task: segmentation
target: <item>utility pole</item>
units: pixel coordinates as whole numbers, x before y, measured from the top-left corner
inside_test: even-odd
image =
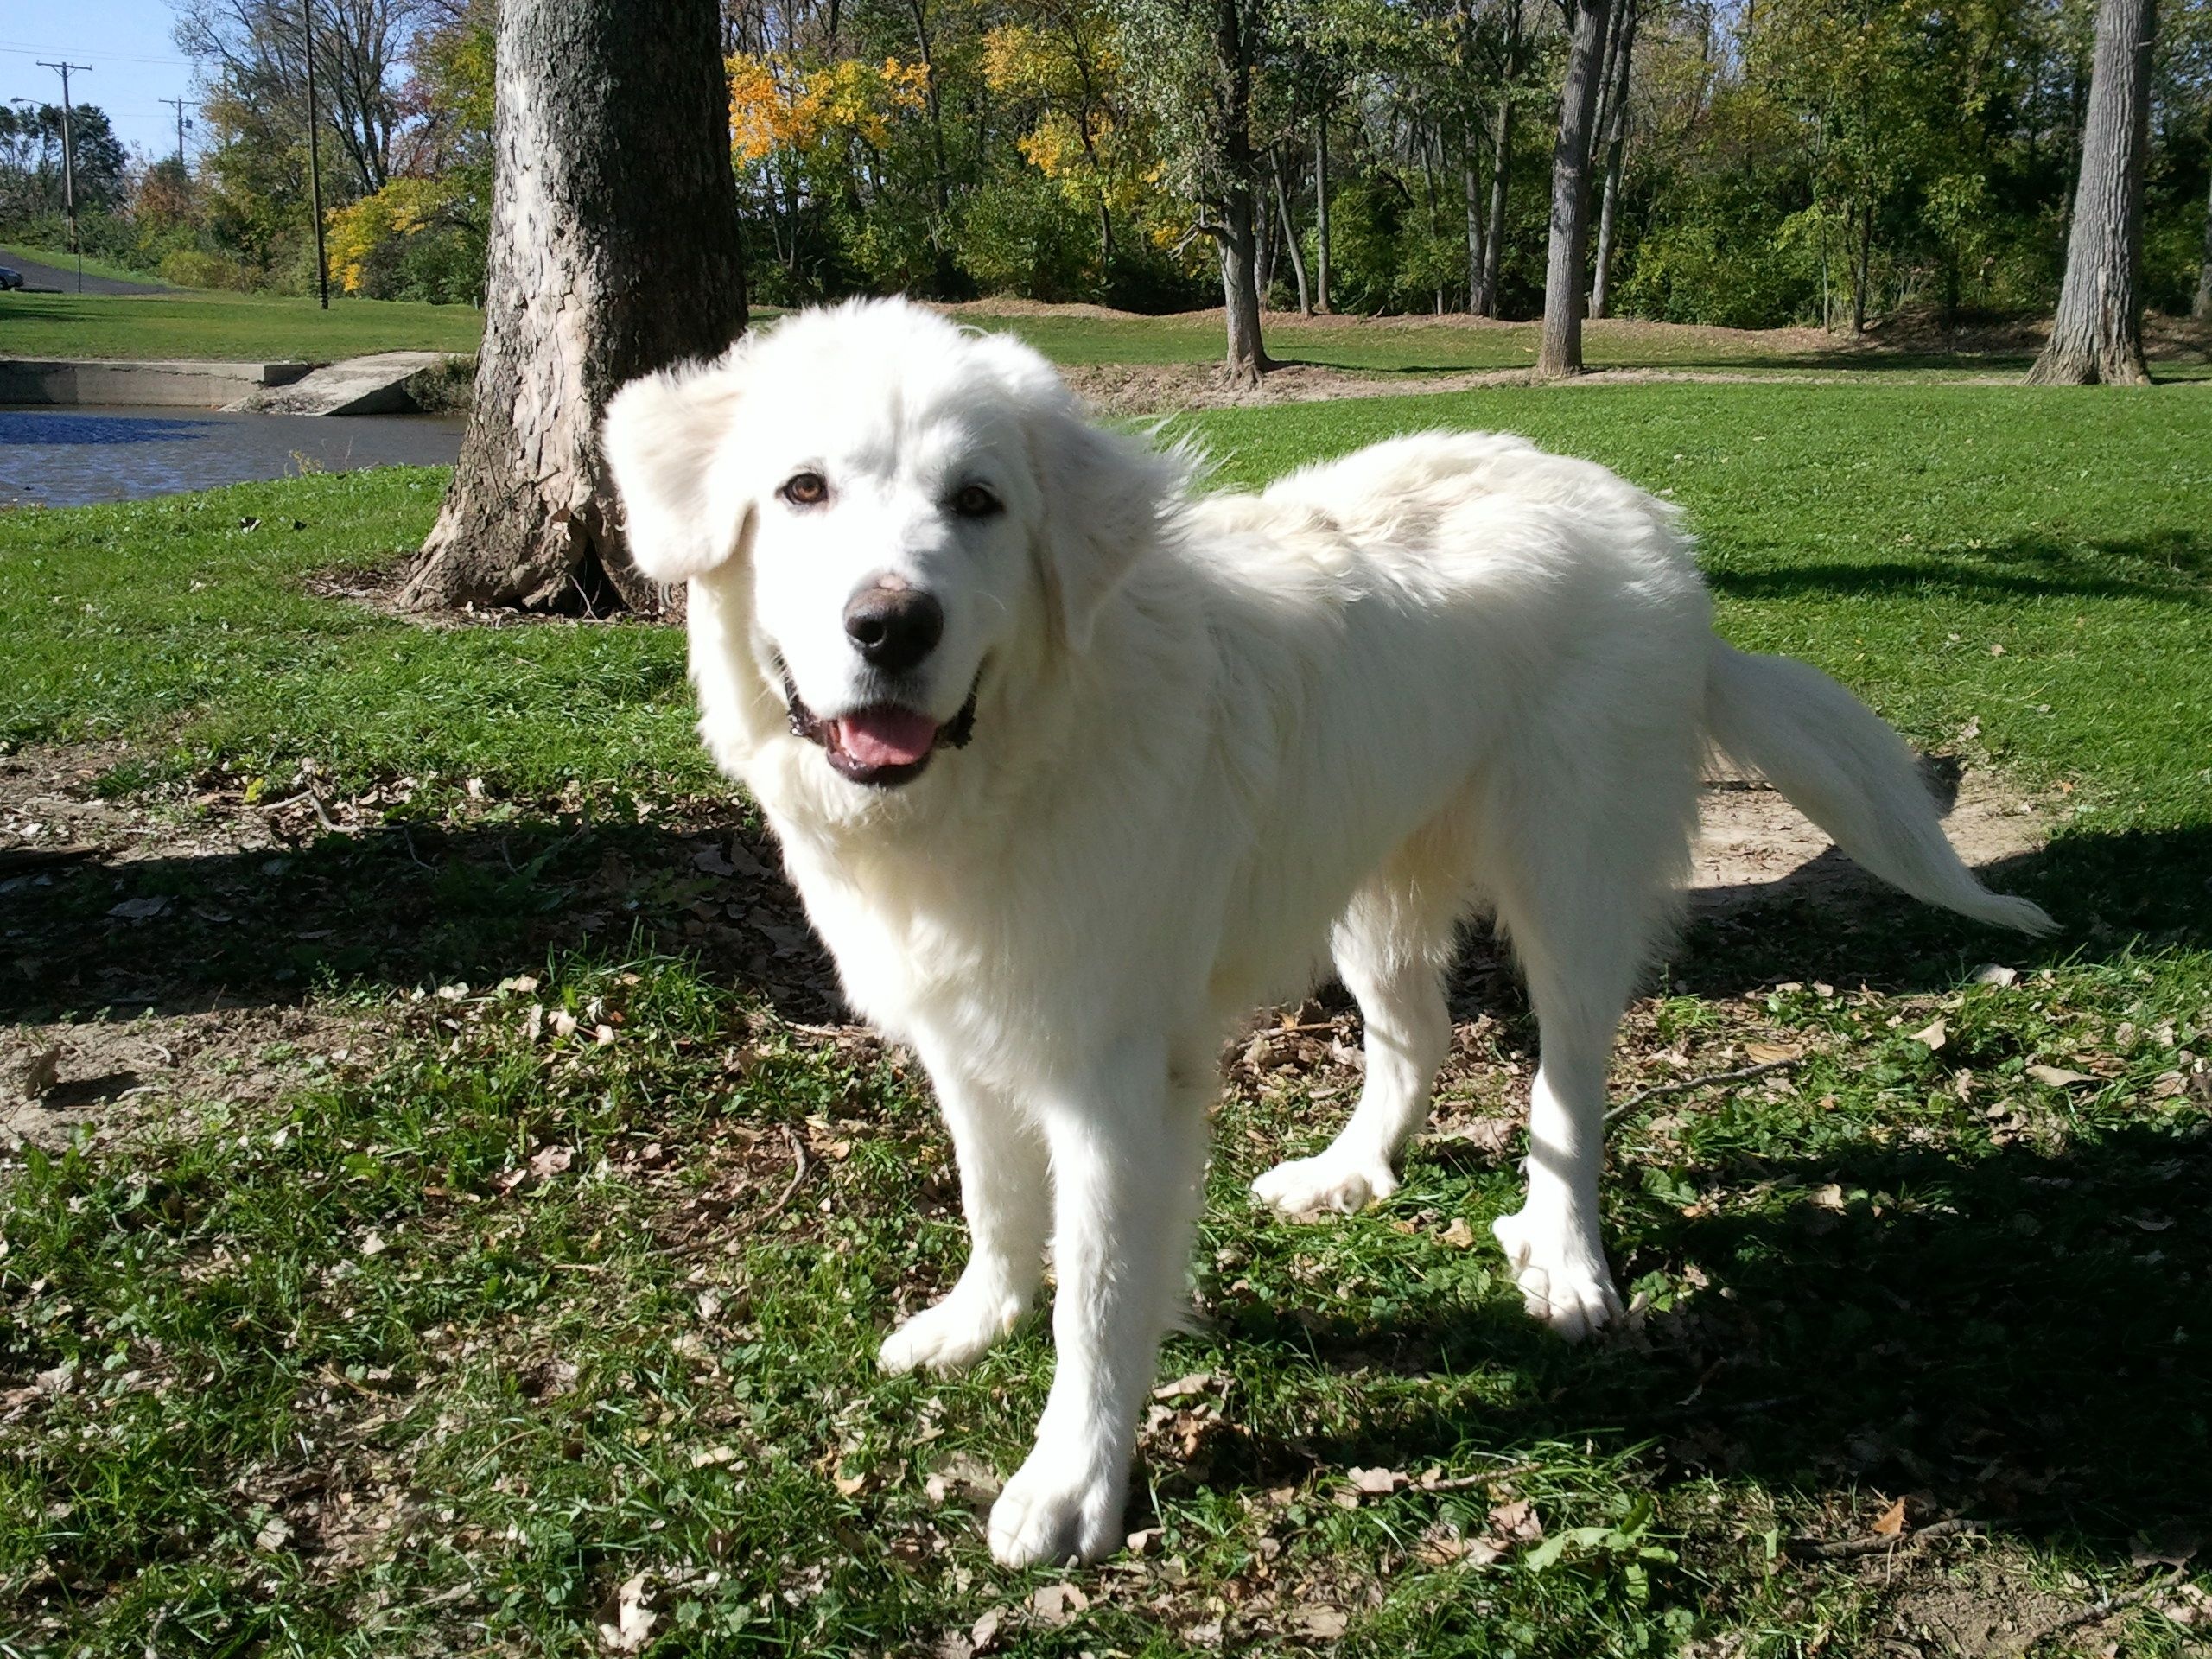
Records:
[[[302,0],[310,154],[310,179],[319,299],[321,309],[328,309],[327,272],[325,249],[325,232],[320,183],[318,118],[315,86],[313,0]]]
[[[186,168],[185,143],[185,132],[188,124],[183,111],[191,100],[177,98],[156,100],[174,108],[176,113],[177,134],[177,158],[181,172]]]
[[[37,60],[39,66],[54,69],[60,75],[64,96],[63,109],[63,130],[65,210],[77,264],[78,293],[83,294],[83,257],[73,193],[73,106],[69,78],[72,72],[92,73],[92,67]]]

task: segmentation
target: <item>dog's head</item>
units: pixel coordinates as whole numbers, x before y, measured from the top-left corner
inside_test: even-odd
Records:
[[[1132,565],[1154,546],[1175,463],[1084,423],[1078,404],[1044,359],[1010,335],[973,334],[920,307],[893,300],[797,314],[747,339],[718,361],[653,375],[624,388],[607,410],[604,446],[625,505],[631,556],[655,580],[695,579],[737,595],[754,672],[787,704],[792,732],[822,749],[821,763],[853,785],[878,791],[917,779],[939,749],[966,745],[992,676],[1033,672],[1042,652],[1088,650],[1098,617]]]

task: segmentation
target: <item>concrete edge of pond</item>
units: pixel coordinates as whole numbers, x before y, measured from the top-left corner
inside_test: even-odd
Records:
[[[0,358],[0,404],[194,409],[311,416],[359,416],[427,411],[446,413],[464,404],[474,359],[448,353],[412,351],[377,353],[321,366],[298,361],[146,360]]]
[[[0,358],[0,404],[61,405],[111,405],[213,409],[235,402],[258,389],[286,385],[307,378],[314,365],[296,361],[245,362],[188,359],[148,360]]]

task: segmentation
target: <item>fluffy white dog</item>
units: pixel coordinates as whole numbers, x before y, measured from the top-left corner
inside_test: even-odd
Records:
[[[707,747],[762,805],[855,1007],[924,1060],[956,1145],[972,1253],[953,1290],[883,1342],[885,1369],[961,1367],[1014,1326],[1038,1296],[1051,1246],[1058,1364],[1034,1448],[991,1512],[990,1547],[1008,1565],[1105,1554],[1118,1543],[1137,1418],[1185,1279],[1221,1046],[1255,1007],[1303,995],[1332,963],[1365,1019],[1365,1084],[1351,1120],[1324,1153],[1270,1170],[1254,1190],[1285,1211],[1356,1208],[1389,1193],[1450,1039],[1442,978],[1462,918],[1493,913],[1519,956],[1541,1030],[1523,1207],[1494,1225],[1530,1313],[1575,1337],[1619,1313],[1598,1225],[1605,1075],[1616,1022],[1677,902],[1708,744],[1764,774],[1868,869],[1924,900],[2024,931],[2051,925],[2033,903],[1986,892],[1949,846],[1906,746],[1841,687],[1798,662],[1739,654],[1713,636],[1707,600],[1673,510],[1601,467],[1496,434],[1408,435],[1288,476],[1260,494],[1190,495],[1185,464],[1086,423],[1077,401],[1031,348],[893,301],[799,314],[746,339],[719,361],[639,380],[614,400],[604,431],[639,567],[658,580],[689,579],[690,660]]]

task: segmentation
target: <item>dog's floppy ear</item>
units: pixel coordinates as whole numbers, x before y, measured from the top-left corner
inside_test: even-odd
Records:
[[[1091,426],[1071,407],[1045,415],[1036,449],[1044,505],[1039,553],[1047,592],[1067,642],[1077,652],[1087,651],[1101,610],[1136,563],[1154,550],[1161,535],[1163,519],[1180,487],[1183,472],[1173,458],[1155,453],[1133,439]]]
[[[738,544],[745,507],[718,486],[716,461],[730,427],[741,394],[742,374],[734,357],[715,363],[664,371],[629,383],[610,402],[601,431],[602,449],[621,495],[630,557],[641,573],[657,582],[675,582],[703,574],[729,558]]]

